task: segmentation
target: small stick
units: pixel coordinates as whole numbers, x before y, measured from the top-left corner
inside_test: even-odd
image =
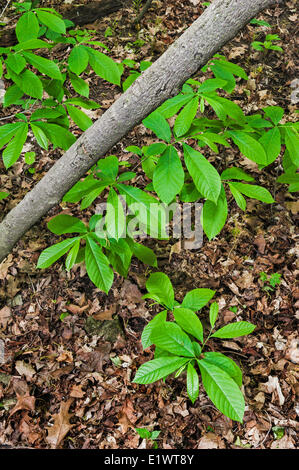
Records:
[[[2,11],[0,15],[0,19],[4,14],[4,13],[9,5],[11,1],[12,0],[8,0],[6,5]]]

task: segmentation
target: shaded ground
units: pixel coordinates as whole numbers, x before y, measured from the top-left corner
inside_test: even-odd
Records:
[[[64,210],[74,215],[79,214],[79,206],[61,204],[23,238],[14,251],[0,266],[0,337],[6,344],[6,363],[0,367],[0,445],[43,448],[57,445],[66,448],[134,448],[146,446],[133,427],[144,427],[162,430],[158,442],[160,448],[236,448],[242,446],[254,448],[298,448],[298,392],[299,356],[298,347],[299,289],[295,279],[298,274],[298,245],[296,241],[296,223],[298,219],[298,203],[296,195],[288,193],[286,187],[274,184],[276,176],[281,173],[281,166],[276,162],[262,172],[232,149],[210,158],[220,171],[235,159],[274,194],[277,204],[271,206],[251,200],[244,215],[231,200],[228,221],[220,235],[210,243],[205,238],[203,248],[195,252],[181,250],[177,242],[148,242],[158,255],[159,269],[169,275],[175,287],[179,302],[188,290],[198,287],[207,287],[217,290],[215,297],[221,308],[219,326],[234,319],[251,321],[258,326],[253,335],[233,341],[214,341],[211,345],[214,350],[224,351],[239,363],[244,373],[244,390],[247,406],[243,425],[233,422],[219,413],[201,389],[199,398],[193,406],[187,397],[184,375],[146,386],[132,384],[136,369],[153,355],[152,350],[142,351],[140,340],[142,329],[157,310],[141,299],[149,269],[134,259],[127,280],[117,276],[108,296],[96,289],[87,277],[83,266],[77,266],[68,274],[60,262],[45,271],[36,271],[36,262],[42,249],[59,240],[46,229],[46,220]],[[289,1],[284,11],[278,8],[259,16],[274,26],[269,30],[248,26],[220,52],[243,67],[251,78],[248,82],[240,81],[233,96],[248,114],[268,105],[280,105],[286,109],[286,120],[295,120],[295,107],[290,100],[290,83],[295,77],[295,54],[296,22],[295,1]],[[146,16],[138,33],[127,24],[132,18],[132,9],[125,9],[92,25],[99,39],[110,46],[115,59],[154,60],[201,12],[200,2],[173,0],[169,2],[156,2]],[[1,188],[14,194],[6,203],[0,202],[1,212],[6,213],[41,177],[60,155],[56,151],[40,152],[35,175],[30,175],[24,162],[20,161],[7,174],[0,165]],[[147,145],[153,138],[139,125],[111,151],[121,159],[137,163],[134,156],[123,151],[127,145]],[[101,113],[109,106],[121,90],[90,76],[91,98],[102,103]],[[250,50],[250,43],[269,32],[279,34],[284,53],[270,52],[266,55]],[[261,272],[282,274],[282,282],[272,292],[266,291],[259,277]],[[59,419],[70,428],[64,440],[58,437]],[[110,320],[108,336],[105,326],[98,329],[97,320]],[[141,171],[135,180],[142,188],[147,184]],[[113,29],[113,36],[104,38],[107,25]],[[94,206],[85,213],[87,218],[94,212]],[[203,309],[201,317],[204,321],[207,311]],[[55,6],[59,2],[46,2]],[[66,311],[69,315],[60,319]]]

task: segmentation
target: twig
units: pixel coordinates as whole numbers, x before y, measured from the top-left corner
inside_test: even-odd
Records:
[[[139,14],[134,21],[134,24],[136,24],[140,23],[141,20],[150,7],[152,2],[152,0],[147,0],[143,8]]]
[[[12,0],[8,0],[6,5],[2,11],[0,15],[0,19],[4,14],[4,13],[8,7],[11,1]]]

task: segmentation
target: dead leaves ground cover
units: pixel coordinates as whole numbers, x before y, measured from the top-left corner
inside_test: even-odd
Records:
[[[178,293],[178,300],[182,299],[187,290],[198,287],[208,287],[216,290],[221,309],[219,324],[225,324],[234,319],[251,321],[257,325],[254,335],[222,343],[226,353],[239,363],[244,373],[244,391],[247,405],[244,424],[234,423],[216,410],[201,388],[200,397],[193,406],[187,397],[184,376],[145,386],[132,384],[136,369],[153,355],[152,350],[142,351],[140,337],[144,326],[153,316],[155,309],[142,299],[147,271],[135,260],[126,281],[117,275],[109,296],[96,289],[89,280],[82,265],[75,266],[68,274],[59,263],[45,271],[36,271],[36,262],[41,250],[58,240],[46,230],[46,220],[62,211],[79,215],[79,206],[62,204],[51,211],[47,218],[29,231],[14,251],[0,266],[0,337],[6,344],[5,364],[0,366],[0,446],[43,448],[143,448],[146,444],[134,430],[135,426],[161,430],[157,445],[165,449],[240,448],[298,448],[298,421],[299,407],[298,392],[299,359],[298,346],[299,290],[295,280],[298,275],[298,237],[296,230],[298,219],[298,200],[284,188],[274,183],[278,168],[273,164],[262,173],[248,160],[242,160],[233,148],[224,154],[210,156],[219,170],[236,160],[275,194],[276,204],[270,207],[252,200],[245,215],[231,202],[230,216],[220,236],[210,242],[205,239],[201,251],[185,252],[177,241],[148,243],[157,252],[159,269],[169,275]],[[267,105],[280,105],[287,110],[288,119],[293,120],[295,106],[290,102],[291,83],[295,76],[295,29],[296,21],[295,2],[290,0],[284,10],[277,8],[259,16],[273,25],[270,32],[280,34],[284,55],[273,51],[266,55],[250,50],[251,41],[263,36],[265,30],[249,25],[221,51],[230,59],[244,67],[251,79],[247,82],[240,82],[233,97],[249,114]],[[143,21],[139,33],[129,26],[132,10],[127,8],[90,26],[97,30],[97,37],[110,46],[115,59],[154,60],[202,11],[201,1],[156,2]],[[1,213],[6,213],[42,176],[60,155],[56,149],[40,155],[34,175],[29,174],[25,163],[21,160],[7,173],[0,167],[1,187],[12,193],[13,197],[1,205]],[[139,162],[124,150],[129,145],[144,145],[151,142],[152,137],[140,124],[110,152],[135,165]],[[120,90],[90,76],[91,98],[102,103],[101,114],[118,97]],[[267,291],[259,276],[261,272],[281,274],[281,283],[272,291]],[[144,188],[147,183],[140,170],[135,183]],[[109,25],[115,35],[104,39],[104,32]],[[213,349],[219,350],[220,345],[214,340]]]

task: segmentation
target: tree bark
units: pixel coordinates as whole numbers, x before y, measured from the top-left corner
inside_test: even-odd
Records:
[[[134,82],[130,88],[75,142],[53,166],[41,180],[5,218],[0,225],[0,262],[2,261],[25,232],[62,199],[63,195],[102,157],[123,137],[136,125],[166,100],[176,94],[179,90],[181,85],[209,60],[223,45],[236,36],[240,29],[262,10],[275,4],[278,0],[215,0],[204,12],[164,54]]]

